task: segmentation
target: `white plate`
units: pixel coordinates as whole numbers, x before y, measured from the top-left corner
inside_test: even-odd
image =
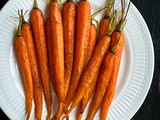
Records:
[[[152,41],[149,31],[145,22],[140,14],[133,4],[131,4],[130,10],[127,18],[128,20],[126,25],[124,31],[126,38],[121,67],[115,97],[113,102],[109,111],[108,120],[129,120],[136,112],[142,104],[149,90],[152,79],[154,68],[154,53]],[[17,16],[17,10],[23,9],[31,11],[33,4],[33,0],[10,0],[4,7],[0,13],[0,32],[1,30],[0,39],[0,106],[10,119],[17,120],[25,120],[25,100],[23,86],[22,82],[17,65],[17,60],[15,59],[15,55],[13,47],[13,40],[14,34],[18,24],[18,20],[13,19],[11,16]],[[94,0],[88,0],[91,4],[92,8],[92,13],[96,11],[104,6],[106,0],[100,0],[96,1]],[[38,0],[39,8],[44,12],[47,5],[46,0]],[[53,98],[54,106],[57,106],[57,100],[53,92]],[[75,120],[75,109],[70,116],[71,120]],[[43,120],[47,114],[44,106],[43,111]],[[99,111],[95,116],[94,120],[99,120]],[[34,109],[31,115],[31,119],[34,120]],[[97,18],[99,21],[103,14],[101,14]],[[119,8],[121,4],[116,4],[116,7]],[[26,16],[27,20],[29,17],[29,11]],[[86,109],[83,120],[85,118],[86,114],[87,116]],[[53,114],[56,110],[55,108]]]

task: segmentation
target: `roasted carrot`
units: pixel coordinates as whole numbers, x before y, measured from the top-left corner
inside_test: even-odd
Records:
[[[64,43],[64,70],[65,86],[64,85],[65,93],[65,97],[66,97],[69,87],[71,76],[73,63],[74,51],[75,34],[75,30],[76,14],[76,3],[72,0],[68,0],[64,3],[62,11],[63,27]],[[58,111],[55,117],[58,120],[59,120],[62,114],[63,114],[63,110],[64,106],[61,102],[59,107],[58,110]]]
[[[26,103],[27,118],[25,119],[29,120],[32,107],[33,91],[33,87],[32,78],[30,65],[29,58],[27,50],[27,47],[24,39],[21,33],[21,29],[22,19],[20,19],[20,22],[18,28],[17,33],[14,39],[14,43],[15,49],[19,63],[23,79],[25,91]]]
[[[32,32],[30,26],[27,22],[25,22],[23,14],[23,11],[21,11],[22,13],[21,18],[22,16],[22,26],[21,24],[22,35],[25,41],[26,46],[29,59],[32,75],[33,85],[34,100],[35,106],[35,110],[36,118],[37,120],[41,120],[42,112],[42,101],[43,103],[42,96],[42,90],[41,81],[38,69],[37,61],[36,52],[35,54],[35,49],[33,41]]]
[[[94,48],[96,43],[96,37],[97,33],[96,26],[93,24],[91,24],[90,27],[89,37],[88,41],[87,52],[85,59],[86,59],[85,62],[85,67],[86,67],[90,59]]]
[[[39,69],[42,82],[42,85],[46,102],[47,106],[48,116],[47,114],[47,119],[50,119],[51,113],[51,109],[52,101],[51,94],[50,81],[50,77],[49,73],[48,64],[47,52],[45,36],[44,19],[43,15],[41,11],[38,7],[37,2],[38,1],[34,0],[34,7],[32,11],[31,12],[30,19],[31,25],[33,32],[35,46],[38,62]]]
[[[76,3],[73,2],[73,0],[66,0],[68,1],[64,3],[63,8],[63,14],[62,12],[63,18],[63,26],[64,30],[63,28],[64,34],[64,48],[65,52],[64,56],[66,57],[64,57],[65,63],[64,61],[65,69],[65,73],[64,71],[65,79],[65,97],[68,91],[71,77],[73,63],[74,51],[75,32],[76,13]]]
[[[70,104],[75,95],[75,92],[79,83],[80,79],[81,76],[84,69],[85,61],[85,53],[87,49],[87,41],[89,37],[89,32],[90,20],[90,16],[91,12],[90,3],[86,0],[82,0],[78,3],[77,10],[77,15],[76,32],[76,44],[75,51],[74,62],[72,74],[71,81],[67,95],[66,102],[66,104],[67,108]]]
[[[102,103],[101,108],[100,119],[102,120],[106,120],[107,115],[112,101],[114,97],[115,90],[118,76],[121,60],[122,53],[124,45],[124,35],[122,31],[123,31],[124,26],[126,19],[127,14],[130,6],[130,1],[126,12],[126,15],[124,16],[125,5],[123,4],[125,4],[125,0],[120,1],[122,2],[122,17],[120,21],[117,26],[116,30],[115,31],[112,35],[111,38],[111,42],[110,51],[114,53],[116,57],[115,62],[115,64],[111,78],[109,82],[108,87],[105,93]]]
[[[108,36],[104,36],[97,44],[94,50],[91,58],[82,76],[82,78],[77,91],[76,94],[76,95],[71,106],[66,115],[70,113],[73,108],[80,102],[85,93],[88,87],[89,89],[91,84],[92,84],[97,72],[98,72],[103,59],[109,47],[110,43],[110,37]]]
[[[95,78],[92,79],[94,79],[92,85],[91,83],[91,87],[88,89],[81,102],[77,112],[76,120],[81,120],[83,115],[83,113],[87,105],[87,104],[89,101],[92,95],[95,88],[95,86],[98,75],[99,72],[97,72]]]
[[[96,85],[96,89],[94,95],[94,96],[91,103],[88,115],[86,120],[93,120],[93,119],[95,115],[98,110],[104,95],[109,81],[113,70],[115,57],[114,54],[113,54],[109,52],[108,52],[103,61],[100,69],[99,74]]]
[[[94,47],[96,43],[96,34],[97,34],[96,30],[97,32],[96,27],[94,24],[91,24],[90,29],[89,38],[88,40],[88,44],[87,51],[85,59],[86,59],[85,64],[86,67],[91,57]],[[92,87],[89,89],[87,91],[85,95],[82,100],[81,105],[80,103],[79,109],[77,115],[77,120],[81,120],[82,114],[90,98],[92,94],[91,90],[92,92],[93,90],[95,85],[94,84],[96,83],[93,83],[93,87]],[[97,77],[94,78],[97,79]]]
[[[82,76],[81,81],[80,83],[74,99],[72,104],[70,108],[66,113],[66,116],[64,118],[69,114],[82,99],[85,94],[87,89],[91,87],[91,85],[93,85],[95,79],[94,79],[97,73],[98,72],[103,59],[104,59],[106,53],[107,53],[110,43],[110,36],[113,32],[116,26],[117,14],[117,12],[115,12],[113,16],[109,26],[109,30],[107,34],[106,32],[107,35],[103,37],[98,41],[97,45],[96,45],[91,58]]]
[[[105,10],[108,6],[105,6],[105,7],[99,10],[92,15],[91,18],[90,32],[88,41],[87,44],[88,42],[87,51],[85,54],[85,67],[86,67],[90,59],[94,48],[96,43],[97,33],[96,27],[93,23],[92,25],[92,22],[96,22],[96,23],[98,27],[98,22],[95,18],[101,11]],[[77,120],[81,120],[84,110],[88,102],[91,97],[92,93],[94,89],[95,83],[96,85],[96,80],[92,80],[95,81],[91,86],[86,92],[85,96],[84,96],[80,105],[79,108],[77,115]],[[97,75],[96,77],[93,79],[97,79]]]
[[[53,62],[53,66],[54,76],[55,83],[57,94],[59,101],[59,103],[64,102],[65,98],[64,83],[64,47],[63,34],[63,30],[62,19],[60,11],[60,8],[58,4],[57,0],[54,0],[54,1],[50,3],[50,7],[49,10],[52,33],[52,44],[53,48],[52,57],[54,58]]]
[[[121,35],[120,41],[115,54],[115,65],[113,69],[113,74],[112,72],[111,78],[110,80],[104,96],[101,107],[100,119],[102,120],[106,120],[107,114],[111,103],[114,96],[114,94],[116,86],[118,75],[119,70],[120,66],[121,59],[123,47],[124,45],[124,37],[125,36]],[[111,37],[112,41],[117,42],[119,41],[117,41],[119,38],[121,33],[119,32],[114,32]],[[113,46],[112,44],[111,46]]]
[[[102,20],[101,21],[99,27],[99,39],[102,38],[105,34],[106,36],[106,32],[107,33],[110,22],[110,14],[111,10],[114,5],[114,0],[108,0],[107,3],[106,7],[107,6],[106,14]]]
[[[45,28],[46,36],[47,50],[48,58],[49,68],[52,84],[54,89],[57,94],[55,87],[56,89],[55,84],[53,70],[53,61],[54,59],[52,57],[52,49],[53,51],[52,44],[52,38],[51,25],[50,20],[48,17],[45,22]]]

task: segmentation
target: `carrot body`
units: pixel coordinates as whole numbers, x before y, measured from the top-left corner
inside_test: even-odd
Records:
[[[47,20],[46,18],[45,26],[46,36],[47,50],[48,56],[49,68],[52,84],[54,89],[57,94],[56,90],[54,78],[53,69],[53,61],[54,59],[52,57],[52,52],[53,48],[52,47],[52,38],[51,25],[49,17]]]
[[[86,61],[85,66],[87,65],[90,59],[94,48],[96,43],[96,28],[94,24],[91,24],[90,28],[90,32],[88,42],[88,44],[86,56]],[[86,95],[85,93],[85,97],[83,97],[83,99],[79,107],[79,109],[77,115],[77,120],[81,120],[82,116],[82,114],[88,102],[91,97],[92,93],[94,89],[95,84],[96,82],[94,83],[93,84],[89,90],[88,88]],[[97,79],[97,75],[96,77],[94,79]],[[95,81],[97,80],[93,80]]]
[[[66,96],[68,91],[71,77],[73,63],[74,51],[75,32],[76,13],[76,4],[73,2],[65,2],[63,6],[63,26],[64,30],[63,28],[64,34],[64,58],[65,62],[64,60],[65,69],[64,73],[65,79],[65,96]]]
[[[44,19],[42,13],[40,9],[36,8],[31,11],[30,19],[33,32],[34,40],[36,51],[38,62],[40,72],[42,83],[42,85],[46,101],[48,114],[47,119],[50,119],[51,113],[51,107],[52,101],[51,94],[50,81],[50,77],[49,73],[48,64],[47,52],[45,36],[44,25]]]
[[[87,91],[87,92],[83,98],[78,109],[76,120],[81,120],[83,115],[83,113],[92,95],[95,88],[96,83],[98,75],[99,72],[97,72],[95,77],[91,86]]]
[[[55,84],[56,89],[58,98],[59,100],[59,102],[64,102],[65,98],[64,83],[64,47],[63,34],[63,30],[62,19],[60,11],[60,6],[59,8],[58,2],[51,2],[49,11],[50,15],[51,28],[52,34],[52,42],[53,50],[52,57],[54,58],[53,65],[54,76]]]
[[[66,97],[69,87],[71,76],[73,63],[74,51],[75,32],[76,13],[76,5],[72,0],[68,0],[70,1],[65,2],[63,6],[62,12],[63,22],[63,27],[64,43],[64,71],[65,85],[64,87],[65,91],[65,97]],[[60,105],[58,109],[58,112],[56,114],[55,119],[59,120],[61,116],[63,113],[64,104],[60,103]]]
[[[82,78],[77,91],[75,97],[71,106],[71,107],[67,113],[70,113],[75,106],[81,101],[87,90],[87,88],[90,88],[93,83],[94,83],[96,79],[94,79],[97,73],[98,72],[103,59],[104,59],[105,55],[108,50],[110,43],[110,37],[108,36],[104,36],[104,37],[100,39],[95,47],[95,49],[94,50],[91,58],[82,76]]]
[[[81,76],[84,69],[85,61],[85,53],[87,49],[87,43],[89,36],[90,17],[91,12],[90,3],[86,1],[81,1],[78,3],[77,10],[77,15],[76,32],[76,46],[75,51],[74,62],[72,74],[71,81],[67,95],[66,102],[66,106],[68,107],[75,95],[75,92],[79,83],[80,79]]]
[[[35,105],[35,110],[36,118],[37,120],[41,120],[42,110],[42,101],[43,103],[42,96],[42,90],[41,81],[38,69],[37,60],[34,46],[32,34],[31,29],[29,25],[30,24],[28,24],[24,22],[24,24],[23,22],[21,26],[22,28],[22,34],[24,38],[27,49],[27,51],[29,59],[32,75],[33,85],[33,89]]]
[[[94,46],[95,48],[96,41],[96,37],[97,33],[96,26],[93,24],[91,24],[90,27],[90,29],[88,41],[87,44],[88,42],[87,49],[87,50],[85,58],[86,59],[85,63],[85,67],[86,67],[90,59],[93,52]]]
[[[32,77],[31,72],[30,66],[29,59],[27,51],[27,49],[24,38],[21,36],[16,36],[14,39],[15,50],[16,50],[17,55],[20,65],[20,67],[23,79],[25,89],[26,103],[27,119],[28,120],[29,120],[30,115],[32,107],[33,91]]]
[[[97,81],[97,84],[93,99],[92,100],[89,111],[88,115],[86,120],[93,120],[93,119],[95,115],[98,110],[104,95],[110,79],[111,75],[113,70],[115,57],[113,53],[112,55],[112,53],[108,52],[103,61],[100,69],[99,74]]]
[[[121,35],[120,41],[118,46],[116,50],[115,57],[116,57],[115,60],[115,66],[114,66],[112,75],[110,80],[106,91],[102,102],[100,117],[101,120],[106,120],[107,115],[109,110],[109,108],[113,99],[115,91],[117,80],[120,66],[121,58],[124,45],[124,36],[122,32],[122,34],[119,32],[114,32],[111,37],[112,41],[111,39],[111,48],[117,43],[120,36]]]
[[[106,35],[107,31],[108,33],[108,28],[110,23],[110,19],[108,18],[103,18],[100,23],[99,28],[99,39]]]

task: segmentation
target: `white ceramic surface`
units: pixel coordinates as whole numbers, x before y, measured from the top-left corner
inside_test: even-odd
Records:
[[[124,30],[125,35],[126,39],[125,44],[119,76],[114,100],[110,108],[109,113],[107,120],[129,120],[136,112],[142,104],[149,90],[152,79],[154,68],[154,53],[152,41],[149,31],[145,22],[140,14],[136,8],[132,3],[130,9],[127,19],[127,23]],[[0,32],[1,30],[0,39],[0,106],[10,119],[15,120],[25,120],[25,100],[23,87],[23,83],[19,71],[17,62],[14,51],[13,44],[13,40],[14,34],[17,28],[18,20],[12,18],[11,16],[17,16],[17,10],[23,9],[31,11],[33,4],[33,0],[9,0],[9,1],[0,12]],[[91,4],[92,8],[92,13],[103,7],[105,4],[105,0],[88,0]],[[38,0],[39,7],[46,15],[46,11],[47,3],[43,0]],[[53,113],[55,113],[57,108],[57,100],[53,91],[53,103],[56,109],[53,110]],[[75,109],[70,115],[70,120],[75,120]],[[43,114],[43,119],[45,119],[47,113],[45,105],[44,103]],[[95,116],[94,120],[99,120],[99,111]],[[103,13],[96,17],[96,19],[100,20],[104,13]],[[35,119],[34,118],[34,105],[33,110],[31,116],[31,120]],[[83,118],[84,120],[87,114],[88,106],[85,112]],[[116,8],[120,8],[120,4],[116,3]],[[29,11],[26,16],[27,21],[29,18]]]

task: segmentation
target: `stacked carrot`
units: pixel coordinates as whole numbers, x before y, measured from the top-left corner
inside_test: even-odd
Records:
[[[108,0],[106,6],[95,13],[91,17],[91,8],[90,3],[86,0],[81,0],[77,4],[72,0],[68,0],[63,4],[62,13],[58,0],[51,1],[49,7],[49,17],[45,21],[42,13],[38,6],[37,1],[34,0],[34,6],[30,16],[30,20],[31,26],[25,22],[23,10],[19,14],[19,24],[17,33],[14,39],[14,43],[22,74],[25,90],[26,102],[27,120],[29,120],[32,107],[32,99],[34,99],[35,107],[35,116],[37,120],[41,120],[43,104],[42,93],[43,91],[47,109],[47,120],[51,119],[52,104],[51,87],[51,82],[58,98],[59,106],[56,115],[53,116],[52,120],[60,120],[64,112],[65,116],[63,118],[69,118],[69,113],[80,103],[77,115],[77,120],[81,120],[84,111],[93,93],[94,93],[88,114],[86,120],[92,120],[100,107],[101,111],[100,119],[105,120],[110,106],[113,99],[120,66],[122,53],[124,45],[124,36],[123,31],[126,21],[126,17],[129,9],[130,1],[127,10],[125,8],[125,0],[121,0],[122,11],[120,19],[118,22],[118,14],[117,10],[114,10],[114,0]],[[96,27],[93,23],[96,17],[101,11],[106,9],[106,14],[100,23],[99,28],[99,36],[98,36]]]

